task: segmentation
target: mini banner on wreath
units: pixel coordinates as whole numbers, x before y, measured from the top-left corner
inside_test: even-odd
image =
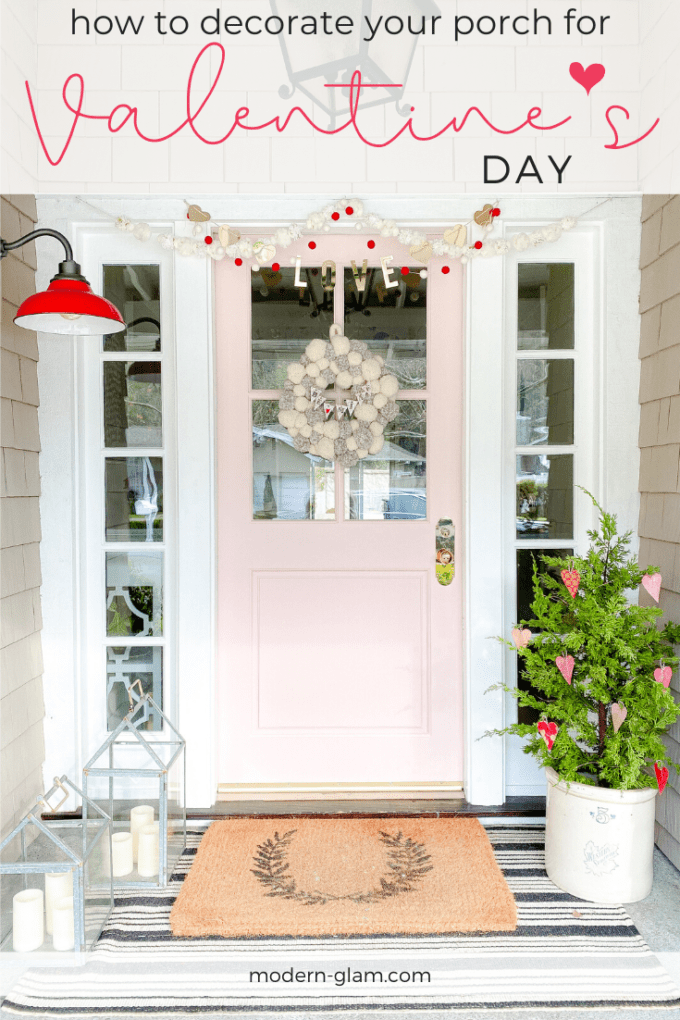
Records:
[[[288,364],[286,381],[279,402],[279,421],[289,432],[296,450],[339,463],[342,467],[353,467],[357,462],[370,454],[379,454],[383,447],[385,426],[397,417],[399,410],[397,402],[399,384],[396,376],[388,371],[382,357],[371,352],[365,342],[348,338],[342,334],[342,328],[336,324],[330,328],[330,340],[314,339],[309,343],[299,361]]]

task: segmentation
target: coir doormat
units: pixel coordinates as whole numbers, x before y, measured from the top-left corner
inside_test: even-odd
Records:
[[[488,837],[477,819],[424,819],[400,817],[352,819],[230,819],[212,824],[199,847],[196,859],[170,914],[172,934],[182,937],[316,936],[511,931],[517,927],[515,900],[497,864]]]

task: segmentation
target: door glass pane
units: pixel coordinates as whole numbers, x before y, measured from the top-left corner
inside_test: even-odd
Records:
[[[574,362],[570,359],[527,359],[518,360],[517,397],[517,446],[544,445],[571,445],[574,440]]]
[[[571,549],[517,549],[517,621],[532,619],[533,615],[530,607],[533,600],[533,567],[535,561],[538,571],[546,570],[543,560],[543,556],[565,557],[572,553]],[[540,717],[539,711],[529,706],[521,706],[517,705],[517,720],[520,724],[535,725]],[[526,677],[525,663],[523,658],[516,656],[517,668],[517,686],[522,690],[533,690]],[[551,568],[549,572],[559,580],[559,574]]]
[[[107,716],[108,730],[112,731],[130,710],[130,699],[127,691],[132,687],[131,696],[134,703],[140,699],[140,685],[136,682],[141,680],[141,689],[144,694],[149,693],[161,711],[163,707],[163,649],[158,646],[148,647],[112,646],[106,648],[107,696]],[[158,714],[147,704],[139,718],[143,720],[137,729],[158,731],[162,729],[162,724]]]
[[[396,375],[402,389],[422,389],[426,387],[426,349],[427,279],[420,277],[420,267],[410,267],[408,275],[402,275],[401,268],[396,266],[390,280],[399,283],[397,287],[387,289],[381,268],[367,268],[364,291],[358,290],[352,266],[344,269],[345,331],[348,338],[364,340],[371,350],[384,358],[390,371]],[[362,276],[362,265],[357,263],[358,273]]]
[[[163,555],[161,551],[135,552],[121,552],[106,552],[107,622],[107,636],[121,636],[134,634],[140,636],[161,636],[163,631]]]
[[[544,538],[561,539],[573,537],[573,455],[517,455],[516,460],[516,533],[518,538]]]
[[[163,463],[161,457],[117,457],[106,459],[106,528],[105,539],[109,542],[124,541],[153,542],[163,542]]]
[[[160,447],[162,443],[161,363],[156,361],[141,360],[136,362],[108,361],[103,362],[104,394],[104,426],[106,447]]]
[[[281,389],[286,378],[286,365],[299,359],[310,340],[320,337],[327,339],[333,320],[333,290],[327,291],[323,288],[320,267],[304,267],[300,269],[300,279],[307,287],[294,287],[295,267],[283,267],[276,272],[264,265],[258,272],[251,274],[252,385],[254,389]]]
[[[518,268],[518,350],[557,349],[574,349],[574,263],[519,263]]]
[[[426,518],[426,400],[406,400],[399,402],[399,415],[385,426],[383,448],[377,453],[368,455],[352,468],[345,471],[345,517],[349,520],[417,520]]]
[[[103,270],[103,296],[117,306],[127,325],[127,330],[104,336],[104,351],[117,351],[156,352],[161,350],[160,299],[160,278],[159,265],[104,265]]]
[[[335,476],[333,463],[295,449],[294,440],[278,421],[279,405],[277,400],[253,400],[253,518],[268,520],[333,520],[335,516]]]

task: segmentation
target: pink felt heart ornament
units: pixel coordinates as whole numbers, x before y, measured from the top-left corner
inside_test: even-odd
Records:
[[[662,794],[668,781],[669,775],[669,771],[667,767],[662,765],[661,769],[656,761],[654,765],[659,791],[659,794]]]
[[[517,628],[513,628],[512,632],[512,639],[517,648],[527,647],[531,641],[532,635],[531,631],[527,628],[521,629]]]
[[[592,64],[585,68],[580,62],[573,62],[570,66],[569,71],[572,78],[583,87],[588,95],[594,86],[600,82],[605,76],[605,69],[603,65],[598,63]]]
[[[556,657],[555,662],[560,672],[568,684],[571,684],[574,667],[574,658],[570,654],[564,657],[560,656]]]
[[[537,728],[538,732],[544,740],[549,750],[552,749],[558,730],[557,724],[553,722],[547,722],[542,720],[538,723]]]
[[[561,576],[564,583],[572,598],[575,598],[580,584],[580,573],[576,570],[565,570],[567,569],[561,571]]]
[[[611,716],[612,724],[615,734],[620,729],[627,716],[627,708],[622,704],[616,702],[611,704]]]
[[[662,575],[658,572],[651,575],[645,574],[642,579],[642,585],[657,604],[659,601],[662,579]]]
[[[654,674],[655,682],[662,683],[665,688],[669,687],[672,676],[672,668],[669,666],[666,666],[655,669]]]

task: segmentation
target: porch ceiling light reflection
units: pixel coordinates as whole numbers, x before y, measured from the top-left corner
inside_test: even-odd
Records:
[[[15,324],[31,330],[75,336],[108,334],[124,330],[126,325],[118,309],[109,301],[93,293],[87,280],[81,274],[81,268],[74,260],[71,246],[67,238],[58,231],[41,227],[12,242],[0,239],[0,259],[6,257],[9,252],[41,236],[50,236],[60,241],[64,248],[66,257],[59,265],[57,274],[53,277],[47,290],[30,296],[21,304],[14,319]]]

